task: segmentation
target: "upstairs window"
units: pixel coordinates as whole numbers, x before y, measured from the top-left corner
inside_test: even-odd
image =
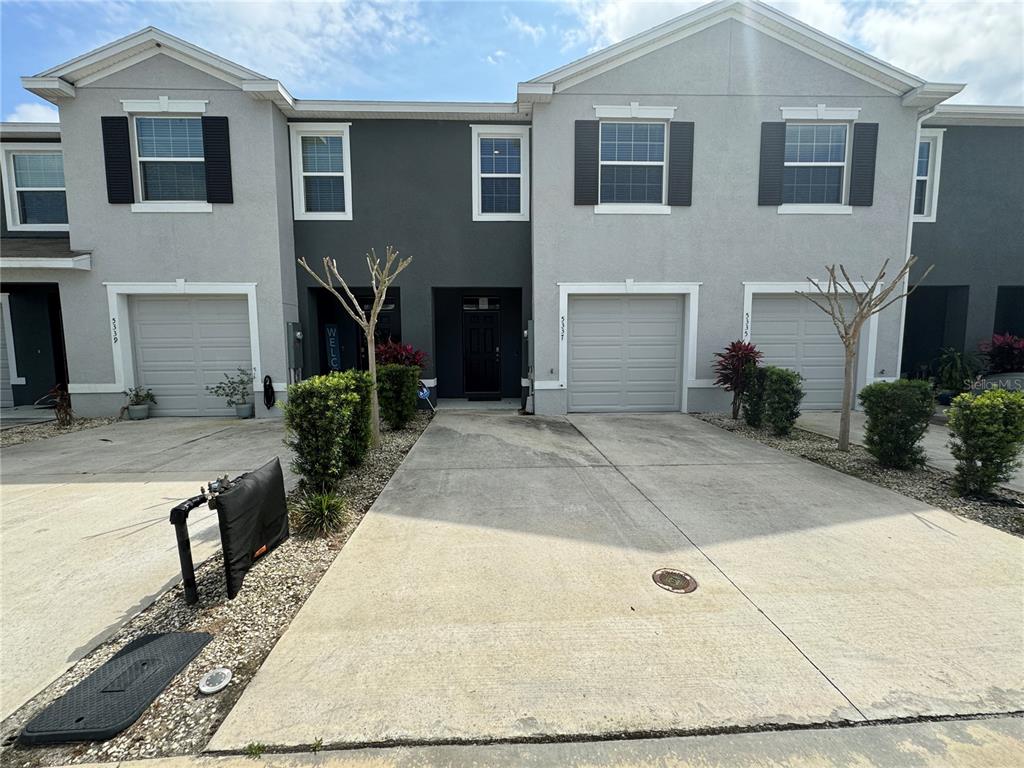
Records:
[[[337,219],[346,220],[352,218],[350,155],[348,133],[349,124],[306,124],[294,123],[290,126],[292,138],[293,195],[296,219]]]
[[[40,145],[6,145],[3,160],[4,195],[9,228],[13,231],[67,231],[68,220],[62,152],[44,144]]]
[[[828,204],[837,205],[843,203],[848,151],[848,126],[844,124],[790,124],[786,124],[782,204]]]
[[[936,212],[943,131],[934,129],[922,129],[915,166],[915,188],[913,214],[915,221],[936,221]]]
[[[599,203],[604,204],[651,204],[662,205],[665,201],[665,146],[666,128],[665,123],[613,122],[602,122],[600,126],[599,183]]]
[[[206,201],[207,197],[201,117],[135,117],[135,123],[137,153],[142,201],[154,202]]]
[[[480,221],[525,221],[529,219],[529,126],[471,126],[473,146],[473,219]]]

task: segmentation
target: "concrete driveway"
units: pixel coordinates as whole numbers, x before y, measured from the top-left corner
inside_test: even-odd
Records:
[[[2,629],[0,633],[0,710],[5,718],[180,579],[174,532],[167,519],[170,506],[198,492],[200,485],[220,474],[237,475],[285,453],[280,422],[209,419],[157,419],[114,424],[4,449],[0,475],[0,533]],[[194,560],[198,563],[220,548],[215,513],[204,508],[191,513],[190,526]]]
[[[253,741],[276,746],[424,743],[655,734],[785,723],[817,723],[1012,711],[1024,708],[1024,592],[1021,588],[1024,541],[714,428],[684,415],[592,415],[567,419],[439,412],[210,743],[211,750],[240,750]],[[652,571],[669,565],[691,573],[700,586],[688,595],[667,593],[652,582]]]

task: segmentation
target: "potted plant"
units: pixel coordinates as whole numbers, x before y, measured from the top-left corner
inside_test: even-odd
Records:
[[[224,381],[212,386],[206,386],[207,391],[217,397],[224,398],[228,406],[234,406],[237,417],[243,419],[252,418],[254,414],[254,403],[250,401],[254,379],[254,373],[253,369],[238,368],[235,376],[224,373]]]
[[[136,386],[124,392],[125,395],[128,399],[127,407],[129,419],[134,420],[143,420],[149,418],[149,410],[151,405],[155,405],[157,402],[151,389]]]

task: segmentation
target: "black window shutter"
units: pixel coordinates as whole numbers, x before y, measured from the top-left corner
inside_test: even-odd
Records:
[[[758,192],[758,205],[765,206],[777,206],[782,204],[783,192],[783,177],[786,127],[785,122],[762,122],[761,129],[760,165]]]
[[[574,183],[575,205],[598,205],[599,141],[599,121],[576,120],[575,125],[575,148]]]
[[[849,205],[854,206],[871,206],[873,202],[873,193],[875,174],[878,128],[878,123],[859,123],[854,123],[850,176]]]
[[[101,124],[108,202],[112,204],[130,204],[135,202],[128,116],[101,116]]]
[[[205,116],[201,119],[204,148],[207,201],[211,203],[233,203],[233,197],[228,120],[227,116]]]
[[[693,152],[694,146],[694,122],[670,122],[668,167],[668,206],[690,206],[692,201]]]

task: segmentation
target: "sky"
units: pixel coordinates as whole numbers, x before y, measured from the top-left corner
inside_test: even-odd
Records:
[[[239,0],[94,1],[90,0],[0,0],[0,117],[6,121],[56,120],[56,109],[20,88],[19,76],[35,74],[150,24],[281,82],[298,98],[423,100],[514,101],[517,84],[701,5],[697,2],[630,2],[626,0],[573,0],[524,2],[419,0],[388,2],[373,0],[250,2]],[[962,103],[1024,105],[1024,0],[980,0],[974,3],[945,0],[779,0],[771,4],[813,26],[920,77],[939,82],[966,82],[969,86],[954,100]]]

